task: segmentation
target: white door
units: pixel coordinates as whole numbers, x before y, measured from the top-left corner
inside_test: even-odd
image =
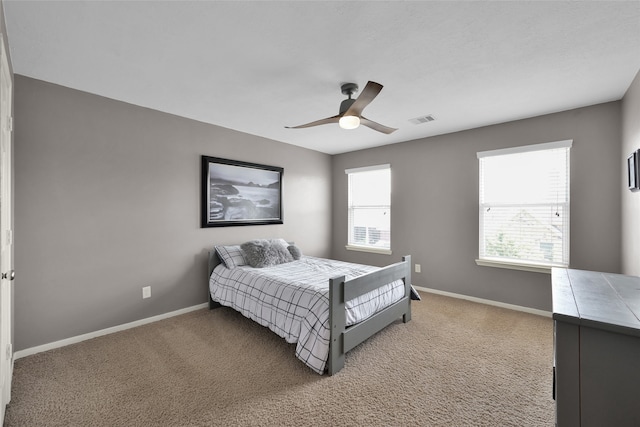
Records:
[[[12,296],[12,281],[14,277],[13,262],[13,247],[12,224],[13,207],[12,192],[12,116],[12,82],[7,58],[2,37],[0,37],[0,272],[1,276],[0,284],[0,424],[3,424],[6,404],[10,401],[13,364],[12,335],[12,313],[13,309]]]

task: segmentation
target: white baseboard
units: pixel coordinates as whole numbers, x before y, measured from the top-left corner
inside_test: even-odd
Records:
[[[547,311],[527,307],[505,303],[459,294],[428,288],[414,286],[415,289],[430,293],[441,295],[454,298],[462,299],[478,303],[509,309],[547,317],[552,317],[552,313]]]
[[[18,351],[14,353],[14,360],[29,356],[38,353],[62,347],[105,335],[125,330],[179,315],[200,309],[208,307],[208,303],[205,303],[189,307],[155,316],[116,326],[77,336],[38,346]]]

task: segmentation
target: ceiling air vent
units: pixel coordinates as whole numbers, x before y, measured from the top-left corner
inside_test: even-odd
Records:
[[[417,125],[419,124],[431,122],[435,120],[434,116],[432,115],[425,115],[427,116],[422,116],[408,120],[412,123]]]

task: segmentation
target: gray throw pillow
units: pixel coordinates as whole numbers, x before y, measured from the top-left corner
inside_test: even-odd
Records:
[[[281,239],[258,239],[243,243],[241,247],[250,266],[256,268],[260,268],[272,266],[293,261],[293,257],[287,248],[287,243]]]
[[[302,253],[300,249],[297,246],[293,245],[289,245],[287,249],[288,249],[294,260],[298,260],[302,257]]]

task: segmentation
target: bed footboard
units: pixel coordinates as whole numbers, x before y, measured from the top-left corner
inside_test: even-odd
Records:
[[[404,324],[411,320],[411,256],[403,256],[402,262],[394,264],[368,274],[346,281],[344,276],[331,279],[329,285],[329,300],[330,310],[329,314],[330,334],[330,339],[328,365],[328,374],[333,375],[344,367],[345,353],[352,349],[402,316]],[[350,300],[394,281],[402,279],[404,283],[405,291],[402,299],[358,324],[346,328],[346,312],[345,303]]]

